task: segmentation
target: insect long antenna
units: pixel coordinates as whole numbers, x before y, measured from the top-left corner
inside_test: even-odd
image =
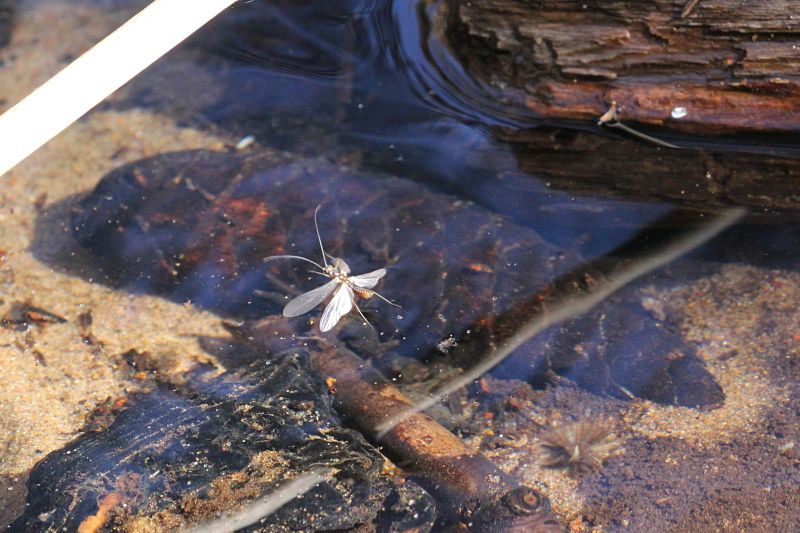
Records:
[[[321,270],[324,270],[324,267],[313,261],[307,258],[301,256],[291,255],[279,255],[275,256],[270,256],[266,257],[262,260],[264,263],[276,260],[283,259],[297,259],[302,260],[308,262],[312,264]]]
[[[330,275],[326,273],[321,271],[310,270],[307,272],[312,273],[322,275],[326,277],[331,277]]]
[[[374,329],[374,327],[364,315],[360,308],[357,304],[356,302],[353,302],[354,307],[355,307],[359,314],[365,322],[368,325]]]
[[[383,296],[377,292],[373,290],[373,294],[386,302],[391,305],[399,308],[403,307],[391,301]]]
[[[321,207],[319,204],[315,209],[314,214],[314,221],[317,235],[322,254],[323,262],[326,268],[328,265],[326,258],[326,254],[322,242],[317,220],[317,214]]]

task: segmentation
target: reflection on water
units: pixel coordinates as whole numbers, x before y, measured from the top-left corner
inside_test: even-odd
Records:
[[[244,4],[193,39],[191,59],[202,62],[202,74],[195,63],[180,74],[204,83],[204,94],[186,93],[192,82],[176,81],[175,67],[161,66],[164,78],[155,73],[134,86],[128,105],[152,104],[170,113],[180,113],[180,119],[207,125],[208,121],[238,136],[253,135],[264,143],[316,156],[351,158],[354,150],[364,166],[424,181],[430,187],[457,194],[531,226],[564,246],[583,246],[586,255],[607,251],[634,234],[638,227],[666,212],[666,206],[583,197],[551,190],[547,182],[532,181],[530,172],[520,172],[514,145],[495,138],[494,127],[543,127],[536,119],[494,101],[477,83],[469,79],[443,45],[438,32],[426,23],[425,13],[435,13],[439,5],[419,6],[411,2],[332,2],[320,7],[307,3],[256,2]],[[218,95],[208,102],[205,93]]]
[[[453,335],[460,343],[446,355],[451,365],[472,366],[515,338],[534,315],[551,316],[550,326],[579,314],[560,310],[563,302],[572,302],[582,290],[591,294],[588,301],[577,308],[587,310],[615,290],[655,268],[645,259],[659,255],[663,245],[657,235],[642,236],[605,265],[585,264],[578,254],[555,249],[532,230],[454,197],[430,191],[417,181],[344,170],[320,161],[265,167],[263,159],[205,152],[188,152],[159,156],[123,167],[108,175],[97,190],[75,206],[72,226],[79,242],[118,270],[113,281],[133,290],[166,292],[177,299],[243,319],[280,313],[286,298],[319,287],[319,277],[302,262],[264,262],[264,258],[288,253],[303,257],[319,257],[312,206],[319,205],[319,223],[323,244],[332,256],[344,258],[356,274],[388,267],[380,292],[403,307],[399,310],[372,298],[361,303],[373,328],[352,322],[342,325],[344,336],[381,365],[392,367],[397,359],[430,361],[441,357],[439,342]],[[716,383],[697,365],[697,376],[685,375],[684,382],[661,385],[652,381],[671,381],[678,338],[657,319],[638,319],[635,327],[610,310],[613,320],[601,318],[603,311],[590,320],[545,333],[545,324],[512,344],[518,356],[510,361],[510,375],[526,380],[545,380],[548,372],[564,374],[593,391],[618,396],[644,396],[654,400],[692,406],[718,403],[721,399]],[[700,243],[709,239],[692,224],[694,212],[671,216],[689,227]],[[589,363],[573,358],[574,346],[583,343]],[[630,276],[619,265],[637,265],[637,253],[646,267],[634,267]],[[628,346],[636,331],[646,348]],[[681,349],[681,359],[696,360],[692,349]],[[298,319],[298,334],[304,334],[306,316]],[[550,343],[564,344],[559,350],[548,350]],[[595,330],[606,330],[590,343]],[[710,225],[717,219],[710,213],[706,218]],[[600,368],[606,379],[595,375]]]
[[[258,0],[238,4],[148,71],[106,106],[114,114],[144,109],[229,141],[230,150],[168,152],[126,164],[107,174],[94,191],[48,205],[38,222],[39,241],[61,223],[93,257],[87,264],[60,259],[34,242],[37,256],[60,270],[134,294],[153,293],[244,322],[204,347],[232,372],[216,378],[204,372],[160,376],[106,429],[77,441],[38,466],[31,479],[44,487],[28,495],[33,504],[16,525],[55,524],[74,526],[111,511],[110,524],[153,528],[193,526],[281,486],[281,479],[324,466],[326,479],[269,518],[280,528],[433,527],[433,493],[439,527],[471,519],[488,531],[501,531],[514,521],[506,513],[532,514],[538,532],[554,525],[536,489],[552,497],[557,515],[580,531],[686,523],[695,513],[752,503],[756,516],[769,505],[758,496],[777,466],[797,460],[771,446],[776,438],[791,451],[793,415],[746,397],[755,391],[792,395],[793,380],[751,384],[743,372],[761,366],[773,374],[797,354],[766,338],[760,320],[784,334],[792,311],[759,299],[764,316],[738,316],[736,303],[721,288],[778,287],[793,296],[795,260],[785,245],[800,236],[793,215],[763,212],[704,245],[741,216],[687,194],[688,209],[659,199],[670,196],[642,185],[710,156],[722,166],[739,157],[643,148],[586,124],[548,124],[496,97],[495,92],[470,79],[446,46],[440,2]],[[324,340],[316,325],[319,310],[295,319],[275,319],[289,298],[321,284],[303,265],[262,262],[269,255],[292,254],[320,260],[312,215],[318,204],[321,239],[332,255],[344,258],[356,273],[388,268],[377,290],[402,306],[401,311],[373,300],[359,301],[373,329],[351,314]],[[614,427],[626,452],[578,473],[546,467],[538,445],[562,425],[565,442],[581,441],[567,429],[576,421],[609,437]],[[338,350],[353,354],[383,374],[359,374],[352,387],[370,391],[367,398],[337,390],[350,374],[318,355]],[[443,462],[434,436],[444,425],[487,456],[452,457]],[[742,490],[742,500],[713,494],[735,490],[743,467],[725,463],[734,452],[763,467],[763,474]],[[379,455],[347,425],[357,428],[416,480],[399,481],[379,472]],[[781,429],[723,433],[744,405],[749,425]],[[797,498],[796,479],[789,474],[774,489],[785,502]],[[498,478],[497,485],[471,486],[470,467]],[[642,159],[642,176],[615,176],[632,157]],[[702,460],[716,468],[713,480],[692,478]],[[119,501],[136,509],[137,516],[107,510]],[[437,418],[405,419],[422,405]],[[255,145],[237,151],[235,141],[251,134]],[[260,366],[264,359],[283,372],[277,376]],[[757,346],[780,352],[770,361]],[[280,474],[267,474],[266,455]]]

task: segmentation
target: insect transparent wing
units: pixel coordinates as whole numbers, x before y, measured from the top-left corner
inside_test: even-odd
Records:
[[[331,256],[332,263],[338,270],[346,275],[350,273],[350,268],[348,264],[344,260],[340,258],[336,258]]]
[[[320,331],[326,332],[333,328],[341,317],[349,313],[352,309],[354,294],[350,287],[342,283],[325,309],[320,321]]]
[[[349,281],[358,287],[369,289],[372,289],[386,273],[386,269],[382,268],[377,270],[357,276],[350,277]]]
[[[335,288],[340,280],[331,280],[326,284],[305,293],[299,295],[293,299],[284,307],[283,314],[286,317],[293,317],[298,316],[311,310],[323,301]]]

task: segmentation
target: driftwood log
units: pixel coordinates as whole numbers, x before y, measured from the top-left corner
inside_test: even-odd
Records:
[[[540,119],[533,128],[510,128],[494,132],[513,147],[522,171],[540,177],[553,187],[575,193],[665,200],[694,206],[744,205],[761,214],[766,210],[797,210],[800,206],[800,68],[800,14],[792,1],[690,0],[640,0],[596,1],[560,0],[446,0],[441,7],[438,27],[463,66],[497,101]],[[667,148],[601,127],[597,121],[615,104],[620,122],[684,149]],[[542,127],[541,118],[551,126]]]
[[[800,132],[800,15],[797,3],[789,0],[615,0],[447,0],[447,35],[472,76],[497,86],[516,90],[518,101],[541,116],[580,119],[596,118],[604,113],[615,100],[621,108],[623,119],[693,132],[769,131]]]
[[[677,150],[653,146],[640,140],[599,136],[586,131],[543,128],[532,129],[496,132],[508,141],[517,158],[520,170],[541,178],[554,188],[581,194],[639,199],[664,200],[701,208],[726,205],[735,205],[753,208],[751,220],[757,223],[786,223],[786,216],[776,216],[775,210],[800,210],[800,160],[793,157],[733,150]]]

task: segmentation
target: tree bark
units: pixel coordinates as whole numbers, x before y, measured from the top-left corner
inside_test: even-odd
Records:
[[[622,120],[668,127],[694,133],[749,132],[799,132],[800,124],[800,3],[788,0],[447,0],[447,33],[454,50],[472,75],[501,90],[504,96],[545,118],[596,119],[614,102],[619,106]]]
[[[545,180],[550,187],[578,194],[634,199],[661,200],[702,209],[733,205],[754,208],[752,220],[762,223],[786,223],[786,216],[775,217],[775,211],[800,211],[800,160],[793,156],[736,149],[711,151],[665,149],[638,140],[597,135],[585,131],[549,128],[536,128],[524,130],[497,130],[495,134],[507,141],[514,151],[521,171]]]

